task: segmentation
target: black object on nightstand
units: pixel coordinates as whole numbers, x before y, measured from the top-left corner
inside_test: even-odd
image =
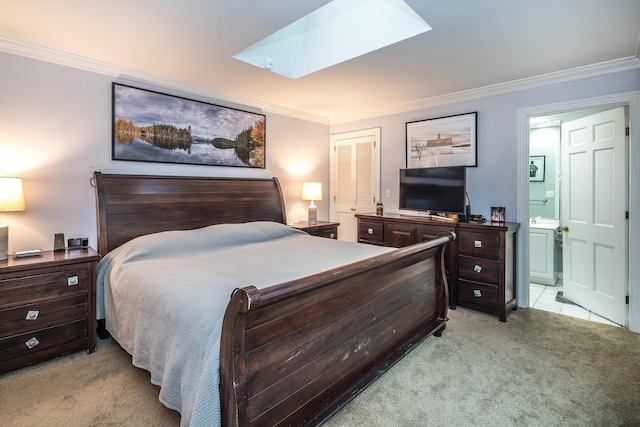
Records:
[[[301,221],[293,224],[291,226],[298,229],[302,230],[313,236],[329,238],[336,239],[338,238],[338,229],[339,223],[335,222],[317,221],[317,224],[312,225],[305,221]]]
[[[5,263],[0,264],[0,346],[3,350],[0,354],[0,372],[6,371],[49,359],[63,354],[85,349],[90,353],[95,352],[96,342],[95,297],[96,265],[100,255],[91,248],[70,252],[43,251],[41,257],[11,258]]]

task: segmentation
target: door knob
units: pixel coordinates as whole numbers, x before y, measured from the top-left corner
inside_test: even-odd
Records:
[[[567,226],[561,226],[560,229],[560,231],[567,232],[569,231],[569,227]]]

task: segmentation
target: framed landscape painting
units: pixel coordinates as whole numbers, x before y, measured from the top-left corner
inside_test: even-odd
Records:
[[[265,168],[266,140],[266,115],[255,113],[133,87],[113,82],[113,126],[112,159],[133,161],[258,168]]]
[[[406,123],[406,160],[407,168],[415,168],[453,166],[464,166],[473,167],[477,166],[477,112],[411,122]]]

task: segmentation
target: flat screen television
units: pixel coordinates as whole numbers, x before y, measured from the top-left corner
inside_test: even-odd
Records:
[[[455,166],[453,167],[443,167],[400,169],[399,209],[403,210],[428,211],[433,214],[444,213],[464,214],[466,210],[466,166]]]

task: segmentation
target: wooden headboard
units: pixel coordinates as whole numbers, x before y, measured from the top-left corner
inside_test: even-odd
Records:
[[[124,243],[138,236],[164,231],[193,229],[220,223],[238,223],[254,221],[272,221],[287,224],[283,197],[277,178],[239,178],[160,176],[105,174],[95,171],[94,177],[96,192],[98,231],[98,252],[103,255]]]

